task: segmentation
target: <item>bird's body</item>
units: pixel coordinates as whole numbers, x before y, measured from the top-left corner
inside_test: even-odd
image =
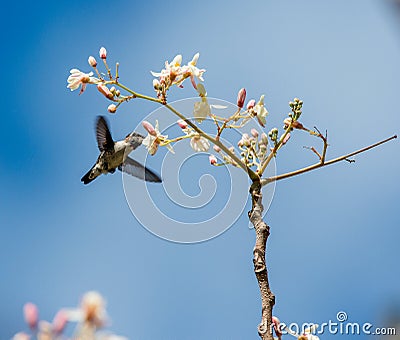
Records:
[[[143,136],[137,133],[133,132],[126,136],[125,140],[114,142],[112,138],[106,121],[104,117],[100,116],[97,120],[96,125],[96,136],[100,154],[92,168],[82,177],[81,181],[86,185],[102,174],[114,173],[116,169],[118,169],[141,179],[152,182],[161,182],[159,176],[128,156],[130,152],[131,152],[141,145],[144,138]]]

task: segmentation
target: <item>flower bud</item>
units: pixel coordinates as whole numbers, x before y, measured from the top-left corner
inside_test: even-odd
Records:
[[[256,103],[257,102],[253,99],[251,99],[247,104],[247,110],[249,110],[253,109]]]
[[[267,145],[268,145],[268,136],[263,132],[261,135],[261,140],[262,144]]]
[[[114,94],[115,94],[116,90],[116,89],[113,85],[110,89],[110,92]]]
[[[115,94],[118,98],[119,97],[121,93],[120,94],[120,90],[117,89],[115,92]]]
[[[275,332],[279,339],[282,335],[282,333],[280,327],[280,321],[277,317],[273,316],[272,317],[272,321],[273,327],[275,331]]]
[[[177,121],[177,123],[181,129],[186,129],[188,125],[187,124],[184,120],[181,119]]]
[[[117,109],[117,106],[114,104],[110,104],[108,107],[108,112],[111,113],[115,113]]]
[[[103,47],[101,47],[99,51],[99,54],[100,58],[105,60],[107,57],[107,50]]]
[[[252,130],[251,128],[251,133],[253,137],[258,138],[259,134],[257,130],[253,128]]]
[[[285,145],[289,139],[290,139],[291,135],[289,132],[285,137],[282,142],[282,145]]]
[[[221,148],[219,146],[215,145],[213,147],[214,151],[215,151],[219,153],[221,150]]]
[[[35,304],[28,302],[30,303],[26,303],[23,308],[24,316],[26,322],[31,329],[35,329],[37,327],[39,316],[39,314],[37,306]]]
[[[66,312],[62,310],[61,310],[57,312],[53,320],[52,324],[52,328],[53,332],[57,334],[61,334],[63,331],[68,321],[68,318]]]
[[[91,55],[88,59],[88,61],[89,65],[93,67],[94,69],[97,65],[97,62],[95,58],[92,56]]]
[[[239,108],[243,108],[246,96],[246,92],[245,88],[243,88],[238,92],[237,101],[237,105]]]
[[[110,90],[106,86],[102,84],[98,84],[97,87],[98,91],[103,94],[106,98],[111,99],[114,97]]]
[[[142,125],[145,129],[150,135],[157,136],[157,133],[152,124],[147,121],[143,121],[142,124]]]
[[[217,164],[217,159],[214,155],[210,155],[209,157],[209,161],[211,165],[213,165]]]

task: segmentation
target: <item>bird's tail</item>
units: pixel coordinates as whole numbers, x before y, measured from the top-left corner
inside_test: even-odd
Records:
[[[96,178],[97,176],[93,170],[93,166],[81,179],[81,183],[82,181],[84,185],[88,184]]]

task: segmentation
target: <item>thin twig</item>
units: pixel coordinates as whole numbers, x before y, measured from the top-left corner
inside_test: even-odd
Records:
[[[263,186],[269,183],[280,180],[295,176],[315,169],[336,163],[340,161],[348,159],[353,156],[359,154],[376,147],[387,142],[397,138],[397,134],[391,137],[371,145],[350,153],[330,160],[323,163],[320,162],[310,166],[290,172],[279,175],[266,178],[261,180]]]

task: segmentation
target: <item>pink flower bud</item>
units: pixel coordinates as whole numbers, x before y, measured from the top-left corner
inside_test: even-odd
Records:
[[[247,106],[247,110],[249,110],[253,109],[256,103],[257,102],[253,99],[252,99],[248,102]]]
[[[289,139],[290,139],[291,135],[289,132],[285,137],[282,142],[282,145],[285,145]]]
[[[257,130],[253,128],[252,130],[251,128],[251,133],[253,137],[258,138],[259,134]]]
[[[217,164],[217,159],[214,155],[210,155],[209,157],[209,161],[211,165],[213,165]]]
[[[277,317],[273,316],[272,317],[272,321],[273,327],[277,336],[279,337],[277,338],[281,338],[282,334],[281,330],[280,329],[280,321]]]
[[[101,47],[99,51],[99,55],[101,59],[106,59],[107,57],[107,52],[105,48],[103,47]]]
[[[152,125],[152,124],[147,121],[143,121],[142,124],[145,129],[150,135],[157,136],[157,132],[156,131]]]
[[[246,96],[246,92],[245,88],[243,88],[238,92],[237,101],[237,105],[239,108],[243,108]]]
[[[214,151],[219,152],[221,151],[221,148],[219,146],[215,145],[213,147]]]
[[[95,58],[92,56],[91,55],[88,59],[88,62],[90,66],[95,67],[97,66],[97,62]]]
[[[37,327],[39,316],[39,314],[37,306],[35,304],[28,302],[30,303],[26,303],[23,308],[24,316],[26,322],[31,329],[35,329]]]
[[[115,113],[117,109],[117,106],[114,104],[110,104],[108,107],[108,112],[113,113]]]
[[[112,93],[107,87],[108,86],[106,86],[102,84],[98,84],[97,87],[98,91],[103,94],[106,98],[110,99],[114,99],[112,98],[114,97]]]
[[[177,121],[177,123],[181,129],[186,129],[188,125],[187,124],[184,120],[181,119]]]
[[[68,318],[66,313],[62,310],[61,310],[57,312],[53,320],[52,324],[52,328],[55,333],[58,334],[62,333],[68,321]]]

